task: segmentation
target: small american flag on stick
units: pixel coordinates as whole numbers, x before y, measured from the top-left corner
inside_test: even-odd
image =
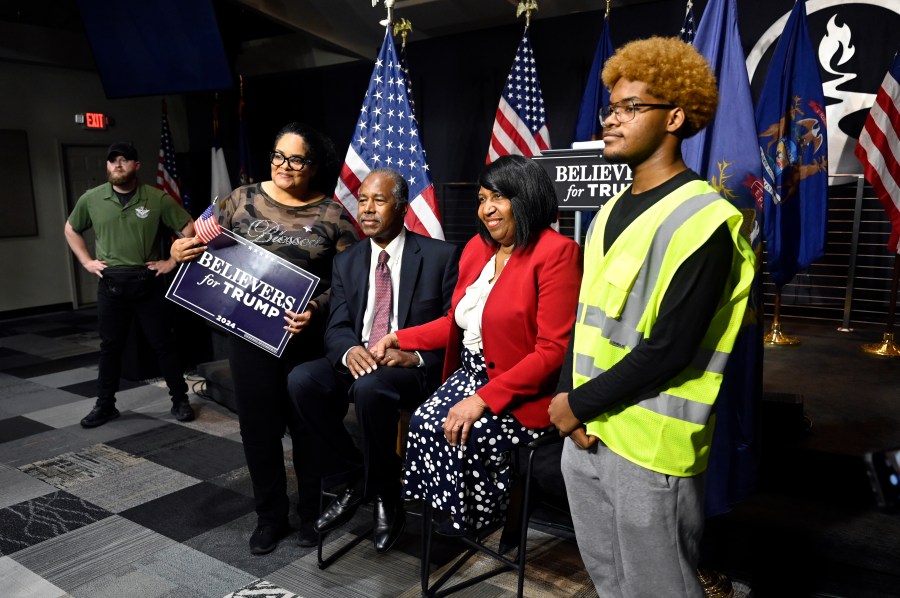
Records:
[[[206,208],[206,209],[194,223],[195,234],[205,245],[220,234],[222,230],[212,210],[212,204]]]

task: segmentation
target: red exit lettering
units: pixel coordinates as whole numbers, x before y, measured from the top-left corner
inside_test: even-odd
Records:
[[[85,114],[85,123],[87,128],[92,129],[106,129],[106,118],[104,114],[100,113],[91,113],[89,112]]]

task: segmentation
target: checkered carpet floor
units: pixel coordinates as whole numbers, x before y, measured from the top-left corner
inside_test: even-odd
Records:
[[[123,416],[95,429],[82,429],[78,422],[94,405],[98,343],[95,319],[90,310],[0,322],[0,593],[18,598],[107,597],[325,597],[418,595],[420,538],[417,519],[413,517],[395,549],[381,556],[365,541],[325,571],[318,570],[315,549],[299,548],[291,535],[270,555],[251,556],[246,542],[256,523],[236,416],[221,405],[191,394],[197,420],[179,424],[170,414],[168,393],[162,382],[123,382],[117,405]],[[532,529],[526,596],[596,595],[582,567],[573,540]],[[458,595],[502,597],[514,595],[515,577],[509,572]],[[458,554],[456,546],[436,544],[436,569]],[[354,528],[348,524],[345,533],[329,537],[326,552],[348,540]],[[357,515],[356,525],[364,524],[372,511],[364,508]],[[293,458],[286,443],[285,462]]]

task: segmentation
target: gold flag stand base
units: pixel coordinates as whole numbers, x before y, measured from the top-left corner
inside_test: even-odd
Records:
[[[900,356],[900,351],[894,343],[894,333],[884,333],[883,339],[881,343],[869,344],[862,345],[860,348],[863,352],[874,355],[886,357],[896,357]]]
[[[787,336],[782,333],[780,323],[774,322],[769,333],[764,336],[764,343],[768,345],[786,346],[787,345],[795,345],[800,343],[799,338]]]
[[[698,577],[707,598],[732,598],[734,595],[734,590],[731,582],[727,576],[714,571],[702,569],[698,569]]]

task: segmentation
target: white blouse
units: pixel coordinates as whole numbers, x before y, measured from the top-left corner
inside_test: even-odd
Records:
[[[463,345],[472,352],[478,354],[483,351],[482,334],[482,316],[486,301],[498,277],[495,277],[497,255],[488,261],[477,279],[467,288],[464,296],[457,305],[455,312],[455,322],[463,331]]]

